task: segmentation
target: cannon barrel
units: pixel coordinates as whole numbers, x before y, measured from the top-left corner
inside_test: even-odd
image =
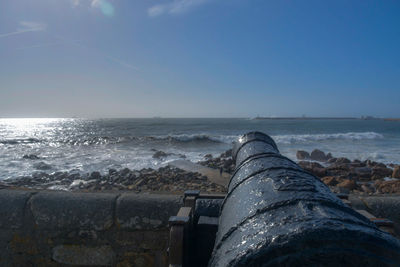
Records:
[[[209,266],[370,266],[400,266],[400,241],[379,229],[368,219],[346,205],[335,195],[315,176],[305,171],[294,162],[280,154],[276,145],[272,138],[260,132],[251,132],[241,137],[234,145],[233,152],[236,168],[228,187],[228,193],[223,202],[215,244]]]

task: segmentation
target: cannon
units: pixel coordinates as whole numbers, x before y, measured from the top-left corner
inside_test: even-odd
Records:
[[[189,210],[171,218],[171,231],[175,225],[175,236],[171,235],[171,240],[176,240],[177,229],[181,229],[180,249],[182,249],[179,255],[172,249],[172,259],[171,266],[208,266],[212,267],[229,266],[400,266],[400,241],[388,233],[379,229],[376,224],[346,204],[315,176],[305,171],[294,162],[280,154],[276,144],[268,135],[258,132],[251,132],[241,137],[234,145],[232,153],[236,168],[229,182],[227,195],[223,197],[203,196],[198,192],[186,193],[185,198]],[[183,218],[192,218],[190,223]]]

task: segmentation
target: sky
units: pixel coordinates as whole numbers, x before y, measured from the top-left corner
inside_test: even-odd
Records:
[[[300,0],[53,0],[1,0],[0,5],[0,117],[229,117],[280,116],[355,116],[370,115],[382,117],[400,117],[400,1]]]

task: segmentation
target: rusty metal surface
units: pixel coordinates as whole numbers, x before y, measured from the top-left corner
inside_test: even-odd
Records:
[[[224,200],[213,254],[209,266],[272,266],[276,265],[289,266],[361,266],[400,266],[400,241],[380,230],[369,220],[346,205],[336,196],[316,177],[304,171],[295,163],[279,154],[275,144],[271,138],[261,133],[252,133],[239,139],[234,147],[233,154],[236,160],[237,168],[230,182],[227,196]],[[263,152],[252,146],[259,146],[267,149]],[[260,142],[268,143],[268,146],[260,145]],[[254,152],[254,160],[250,154]]]

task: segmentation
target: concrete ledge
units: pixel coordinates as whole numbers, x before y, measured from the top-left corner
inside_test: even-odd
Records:
[[[57,192],[39,192],[30,199],[30,207],[35,223],[38,228],[47,229],[83,229],[104,230],[110,228],[113,223],[113,210],[114,202],[117,196],[114,194],[95,194],[79,193]]]
[[[116,211],[117,225],[123,229],[128,230],[157,229],[165,228],[168,227],[168,221],[169,217],[176,214],[182,205],[182,201],[180,197],[169,195],[150,195],[128,194],[123,194],[118,198]]]
[[[53,258],[56,262],[64,264],[77,265],[102,266],[109,266],[114,262],[115,258],[115,254],[110,246],[94,247],[87,247],[79,245],[60,245],[53,249]]]
[[[0,189],[0,266],[132,266],[168,266],[167,250],[169,233],[168,224],[169,217],[176,214],[183,203],[182,197],[171,195],[116,193],[78,193],[54,191],[31,191]]]
[[[28,200],[34,192],[25,191],[0,190],[0,229],[17,229],[22,227],[24,222],[25,207]]]

